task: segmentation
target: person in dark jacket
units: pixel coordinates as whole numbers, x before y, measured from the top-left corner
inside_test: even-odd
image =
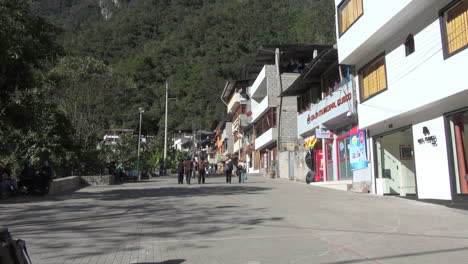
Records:
[[[29,162],[25,162],[23,169],[20,174],[18,186],[20,190],[24,189],[25,193],[29,194],[33,191],[35,186],[34,185],[36,177],[36,172],[35,170]]]
[[[204,159],[205,158],[201,158],[201,160],[198,164],[198,184],[205,184],[205,178],[207,163]]]
[[[183,184],[184,172],[184,161],[181,159],[179,162],[177,170],[178,176],[178,184]]]
[[[233,164],[232,166],[231,160],[228,160],[225,165],[224,172],[225,170],[226,178],[226,183],[231,183],[232,174],[233,168]]]
[[[184,167],[184,173],[186,177],[186,181],[190,186],[190,181],[192,176],[193,164],[191,160],[189,159],[187,159],[183,161]]]
[[[38,182],[37,187],[38,185],[41,194],[48,194],[50,185],[53,180],[54,175],[54,171],[50,165],[48,160],[45,160],[39,172]]]

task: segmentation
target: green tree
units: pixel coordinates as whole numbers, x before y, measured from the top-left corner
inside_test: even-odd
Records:
[[[46,62],[53,60],[61,52],[61,48],[56,44],[55,39],[58,29],[41,18],[32,15],[27,1],[21,0],[2,0],[0,3],[0,102],[0,120],[7,118],[6,115],[7,108],[10,104],[14,104],[14,97],[16,91],[34,88],[36,84],[35,71],[42,69],[48,64]]]
[[[102,62],[90,57],[79,58],[75,57],[64,57],[59,62],[47,75],[48,83],[48,89],[51,97],[57,106],[59,111],[67,117],[75,131],[74,135],[75,143],[86,149],[94,148],[98,142],[98,136],[104,129],[122,125],[122,114],[126,112],[126,106],[127,94],[132,87],[131,82],[115,73],[107,66]]]

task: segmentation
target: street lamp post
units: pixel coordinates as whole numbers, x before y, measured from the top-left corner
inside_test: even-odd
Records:
[[[163,170],[163,174],[166,175],[166,171],[167,153],[167,134],[168,112],[168,83],[166,80],[166,90],[165,99],[166,97],[165,104],[165,128],[164,147],[164,156],[163,163],[164,161]]]
[[[177,100],[177,98],[168,98],[168,91],[169,85],[168,87],[168,83],[166,80],[166,89],[165,100],[165,125],[164,144],[164,149],[163,166],[163,173],[166,174],[166,170],[167,170],[166,166],[167,158],[167,145],[168,127],[168,101],[171,100]]]
[[[141,179],[140,168],[139,169],[140,158],[140,154],[141,136],[142,118],[142,116],[145,111],[146,110],[142,107],[140,107],[139,110],[140,117],[139,122],[139,130],[138,141],[137,158],[137,169],[138,181],[142,180]]]

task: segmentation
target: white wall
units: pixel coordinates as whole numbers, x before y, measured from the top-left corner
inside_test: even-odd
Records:
[[[393,46],[389,50],[393,50],[395,44],[403,43],[409,33],[415,34],[421,29],[427,26],[427,18],[431,18],[431,22],[438,18],[439,11],[453,0],[393,0],[389,1],[369,0],[363,0],[363,14],[340,38],[338,34],[338,16],[336,16],[337,40],[340,64],[346,64],[359,65],[365,57],[373,58],[384,50],[377,51],[383,47]],[[336,6],[342,1],[335,0]],[[405,31],[413,31],[408,33]]]
[[[439,100],[464,91],[468,89],[468,82],[466,82],[466,72],[468,57],[468,49],[465,50],[449,58],[444,60],[443,54],[439,20],[435,21],[415,36],[415,42],[416,52],[405,58],[404,46],[401,46],[390,53],[386,57],[388,90],[358,105],[359,123],[360,128],[368,128],[376,124],[385,120],[390,119],[435,102]]]
[[[277,139],[278,131],[278,129],[276,128],[271,128],[265,132],[261,135],[256,138],[255,143],[255,149],[258,150],[262,149],[265,146],[271,143]]]
[[[267,95],[259,104],[256,100],[251,100],[252,114],[252,122],[256,122],[259,118],[261,116],[269,109],[269,98]]]
[[[337,35],[338,48],[340,63],[347,60],[350,55],[354,52],[359,51],[358,48],[373,35],[385,25],[388,21],[409,4],[413,0],[393,0],[389,1],[363,0],[363,16],[356,21],[341,37],[341,38]],[[338,14],[336,17],[336,32],[338,33]],[[336,8],[343,0],[335,0]]]
[[[452,199],[450,186],[449,165],[445,133],[444,117],[440,117],[413,126],[413,136],[415,155],[416,166],[417,184],[418,198],[423,199],[443,199],[448,200]],[[423,131],[423,126],[427,127],[432,135],[437,137],[437,146],[433,146],[430,144],[419,144],[418,139],[424,138]]]

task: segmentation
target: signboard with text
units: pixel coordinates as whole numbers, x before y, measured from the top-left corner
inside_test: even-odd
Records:
[[[354,170],[358,170],[363,169],[368,167],[367,155],[366,150],[366,131],[362,130],[360,130],[350,135],[349,152],[351,169]]]
[[[323,99],[319,102],[310,106],[310,109],[307,110],[298,114],[297,121],[297,126],[298,136],[307,135],[312,131],[324,125],[326,128],[326,123],[337,118],[341,118],[345,122],[353,120],[345,117],[348,112],[353,112],[354,107],[354,103],[351,83],[346,86],[344,86]]]
[[[323,129],[316,129],[316,138],[323,139],[330,139],[334,137],[333,133],[329,130]]]

